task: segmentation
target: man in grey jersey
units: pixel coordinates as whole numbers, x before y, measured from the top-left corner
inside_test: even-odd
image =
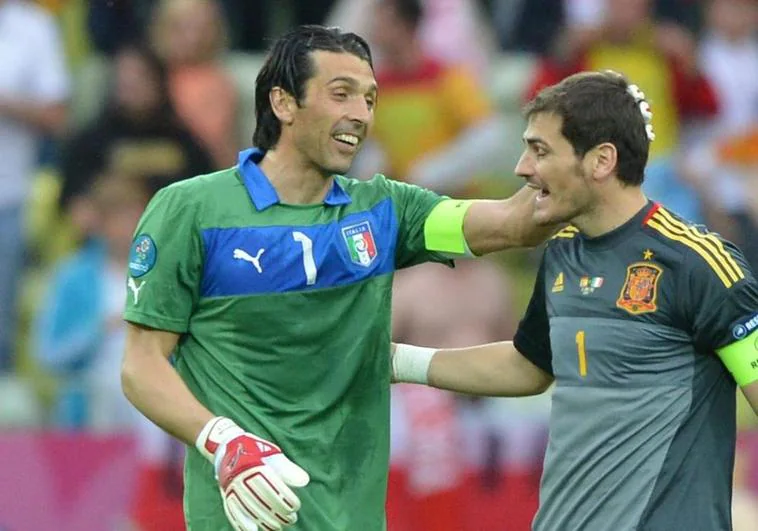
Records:
[[[570,223],[547,244],[530,303],[513,341],[459,349],[433,349],[397,344],[393,357],[394,381],[415,382],[471,394],[505,396],[538,395],[555,382],[549,441],[541,487],[540,505],[533,527],[535,531],[732,530],[730,509],[735,440],[735,390],[738,385],[754,409],[758,409],[758,283],[737,247],[701,227],[696,227],[644,196],[640,187],[653,134],[650,109],[641,90],[614,72],[579,73],[542,92],[526,107],[525,149],[515,171],[541,192],[536,200],[535,217],[543,223]]]

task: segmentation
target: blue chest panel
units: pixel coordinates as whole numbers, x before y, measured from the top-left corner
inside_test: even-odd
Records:
[[[337,221],[319,225],[210,228],[202,231],[206,255],[200,296],[205,297],[218,297],[278,293],[335,287],[356,283],[371,277],[390,273],[394,270],[396,241],[398,229],[391,199],[387,198],[376,205],[371,210],[350,214]]]

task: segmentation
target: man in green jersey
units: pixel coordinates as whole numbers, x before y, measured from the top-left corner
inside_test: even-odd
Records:
[[[178,183],[159,192],[145,211],[132,246],[125,317],[129,324],[122,378],[125,395],[144,414],[168,432],[194,447],[186,458],[185,507],[187,526],[194,531],[277,529],[291,525],[300,530],[378,531],[385,528],[384,511],[388,459],[391,278],[395,270],[429,260],[449,264],[451,259],[539,243],[550,233],[532,221],[535,191],[525,187],[509,199],[497,201],[456,201],[378,175],[368,182],[344,177],[372,122],[377,93],[368,45],[357,35],[317,26],[296,28],[275,43],[257,79],[255,148],[240,154],[238,167]],[[175,353],[175,370],[167,361]]]
[[[649,142],[653,139],[650,109],[641,90],[615,72],[577,74],[542,92],[527,107],[526,147],[515,171],[540,191],[534,215],[539,222],[571,222],[548,242],[530,303],[513,341],[454,350],[438,350],[399,345],[393,356],[394,378],[474,394],[508,396],[540,394],[555,381],[549,437],[540,494],[540,506],[533,525],[534,531],[683,530],[731,531],[731,496],[735,443],[735,388],[739,385],[753,408],[758,410],[758,283],[739,250],[716,234],[692,225],[644,196],[641,189]]]

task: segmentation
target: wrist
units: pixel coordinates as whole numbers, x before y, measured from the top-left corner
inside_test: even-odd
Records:
[[[398,382],[428,384],[428,374],[432,359],[437,350],[433,348],[422,347],[411,345],[398,343],[392,356],[392,373],[394,381]]]
[[[195,446],[202,455],[211,463],[215,463],[216,454],[220,448],[233,439],[245,433],[235,422],[228,418],[224,417],[214,417],[208,421],[199,434],[195,442]]]

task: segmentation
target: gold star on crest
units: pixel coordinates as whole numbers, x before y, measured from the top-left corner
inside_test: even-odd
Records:
[[[653,258],[654,254],[650,249],[646,249],[643,253],[643,259],[646,260],[650,260]]]

